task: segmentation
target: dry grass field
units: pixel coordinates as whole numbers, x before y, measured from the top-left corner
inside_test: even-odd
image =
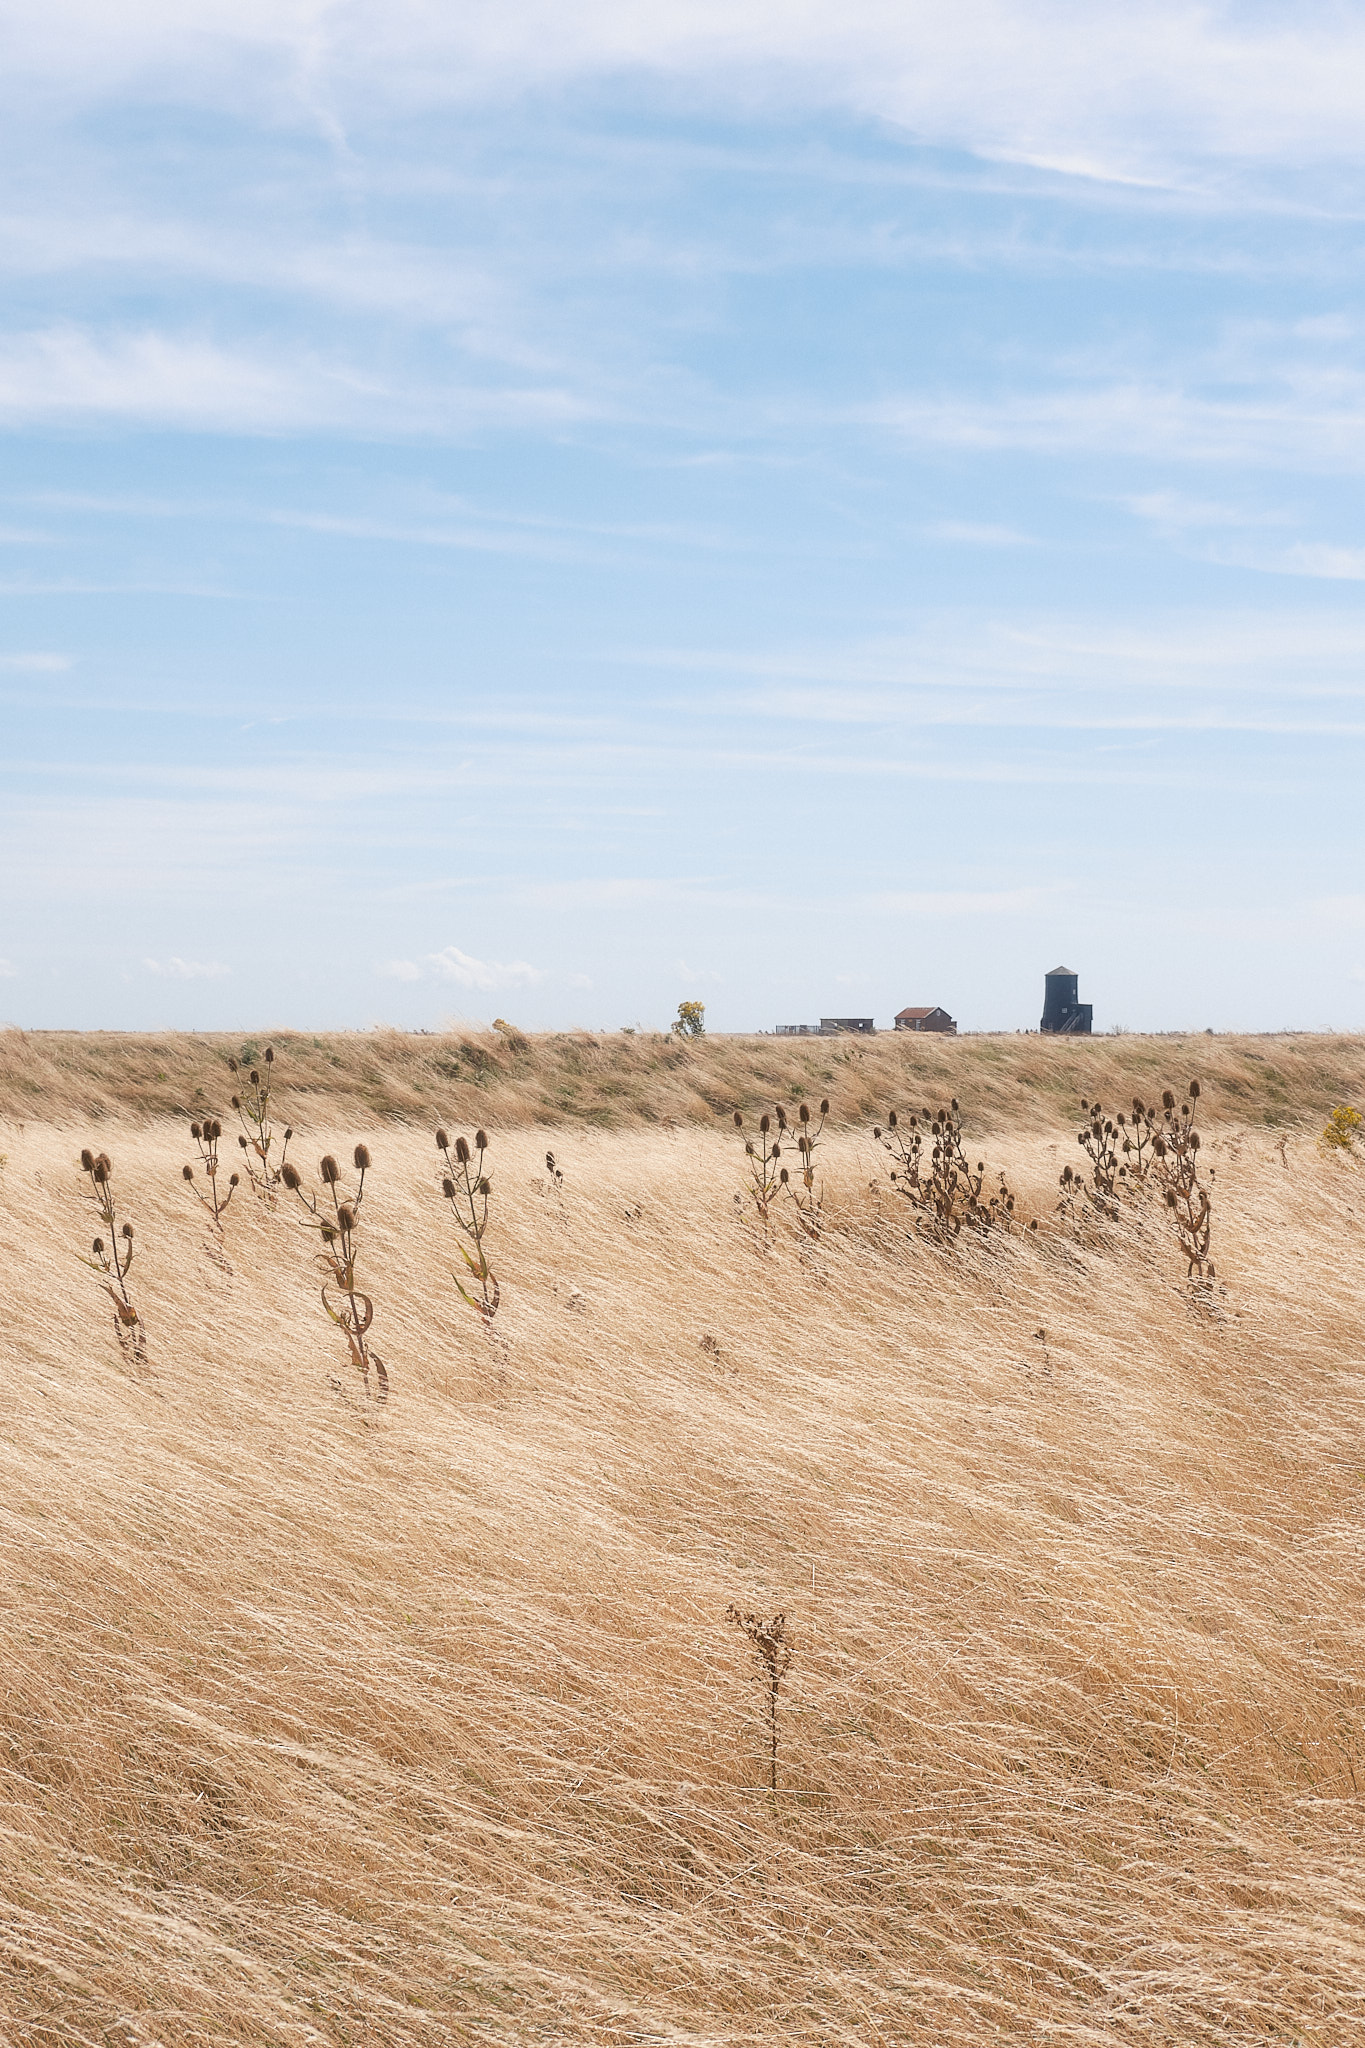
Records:
[[[374,1155],[360,1241],[392,1397],[368,1403],[319,1302],[310,1242],[289,1215],[238,1201],[216,1248],[179,1175],[193,1149],[173,1110],[226,1106],[220,1042],[6,1036],[0,1043],[0,1298],[7,1412],[0,1438],[0,2038],[8,2044],[592,2044],[1293,2044],[1344,2048],[1365,2038],[1365,1294],[1360,1257],[1365,1175],[1314,1143],[1327,1107],[1363,1094],[1360,1040],[967,1040],[943,1044],[486,1040],[484,1066],[441,1041],[367,1035],[305,1062],[301,1040],[276,1039],[301,1165],[365,1139]],[[1082,1091],[1120,1098],[1203,1079],[1219,1280],[1208,1306],[1191,1303],[1169,1226],[1154,1204],[1082,1242],[1053,1217],[1059,1168],[1079,1160],[1068,1105]],[[868,1115],[954,1091],[1040,1233],[948,1252],[910,1238]],[[768,1249],[741,1207],[743,1150],[719,1113],[798,1085],[834,1101],[825,1168],[829,1228],[813,1250],[782,1223]],[[430,1133],[488,1124],[501,1310],[490,1333],[460,1300]],[[150,1351],[144,1368],[122,1357],[87,1248],[76,1154],[93,1137],[112,1154]],[[779,1792],[766,1788],[761,1685],[727,1605],[785,1614],[796,1657],[781,1693]]]

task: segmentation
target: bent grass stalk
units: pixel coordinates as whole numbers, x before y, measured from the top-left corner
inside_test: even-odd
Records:
[[[92,1241],[91,1255],[79,1255],[83,1263],[100,1274],[113,1306],[116,1333],[122,1350],[140,1364],[146,1361],[146,1336],[141,1317],[128,1292],[127,1279],[134,1258],[134,1233],[131,1223],[117,1221],[112,1162],[108,1154],[83,1148],[79,1164],[90,1184],[84,1199],[90,1201],[109,1234],[108,1244],[99,1234]]]
[[[369,1343],[368,1332],[374,1319],[374,1300],[356,1285],[357,1234],[370,1156],[367,1146],[356,1144],[352,1158],[358,1177],[354,1193],[348,1196],[342,1188],[339,1165],[332,1155],[323,1156],[318,1172],[324,1191],[320,1197],[305,1187],[296,1166],[283,1160],[279,1177],[282,1185],[296,1196],[305,1212],[304,1227],[317,1231],[322,1242],[317,1262],[327,1277],[320,1292],[327,1315],[345,1334],[352,1362],[362,1378],[367,1396],[370,1391],[370,1367],[375,1369],[380,1403],[387,1399],[389,1384],[386,1367]],[[334,1305],[331,1291],[344,1299]]]
[[[500,1303],[500,1286],[490,1267],[483,1244],[488,1225],[491,1179],[483,1168],[489,1139],[482,1129],[476,1131],[474,1142],[475,1161],[468,1140],[461,1134],[452,1145],[445,1128],[438,1128],[435,1142],[445,1164],[441,1190],[465,1242],[458,1247],[472,1285],[477,1285],[478,1293],[471,1292],[458,1273],[451,1274],[463,1300],[480,1315],[486,1328],[492,1324]],[[552,1155],[547,1155],[547,1163],[553,1170]]]

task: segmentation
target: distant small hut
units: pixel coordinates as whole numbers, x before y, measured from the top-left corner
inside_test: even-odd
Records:
[[[820,1035],[833,1035],[850,1034],[873,1035],[875,1030],[874,1019],[870,1017],[837,1018],[831,1017],[822,1017],[820,1021]]]
[[[927,1007],[908,1007],[895,1014],[895,1030],[902,1031],[932,1032],[955,1035],[958,1027],[955,1021],[945,1009],[937,1006]]]

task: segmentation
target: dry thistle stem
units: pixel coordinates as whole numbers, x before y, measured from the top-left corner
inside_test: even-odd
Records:
[[[798,1179],[793,1181],[787,1168],[783,1166],[779,1172],[779,1184],[793,1202],[801,1229],[812,1239],[818,1239],[823,1224],[822,1191],[817,1189],[814,1165],[814,1157],[830,1107],[828,1099],[822,1099],[819,1108],[819,1122],[815,1121],[807,1104],[803,1101],[797,1108],[795,1143],[800,1164],[797,1170]],[[779,1105],[777,1112],[780,1129],[790,1135],[785,1114]]]
[[[484,1172],[484,1157],[489,1145],[487,1135],[481,1128],[475,1133],[473,1153],[466,1137],[458,1136],[452,1145],[445,1128],[437,1128],[436,1143],[445,1165],[441,1188],[459,1230],[467,1241],[458,1246],[472,1284],[477,1282],[478,1294],[467,1289],[458,1273],[451,1275],[463,1300],[479,1313],[486,1327],[490,1326],[500,1304],[500,1286],[488,1263],[483,1243],[488,1224],[491,1178]],[[552,1155],[547,1155],[547,1164],[553,1173]]]
[[[281,1160],[279,1182],[296,1196],[305,1213],[304,1227],[318,1232],[321,1242],[317,1263],[327,1277],[320,1291],[328,1317],[345,1333],[352,1362],[362,1377],[367,1395],[370,1391],[370,1367],[375,1367],[379,1402],[387,1399],[389,1382],[386,1368],[367,1340],[374,1314],[373,1299],[357,1287],[355,1271],[360,1210],[363,1203],[366,1173],[372,1164],[367,1146],[356,1144],[352,1159],[357,1176],[354,1194],[344,1192],[339,1164],[330,1153],[321,1160],[318,1172],[324,1189],[321,1197],[306,1188],[294,1164]],[[345,1300],[338,1306],[330,1298],[332,1289]]]
[[[786,1114],[779,1108],[776,1113],[778,1121],[775,1129],[773,1119],[766,1112],[759,1117],[757,1143],[745,1134],[743,1117],[737,1109],[733,1114],[734,1125],[744,1141],[749,1174],[749,1193],[764,1229],[765,1242],[768,1235],[772,1206],[781,1194],[788,1179],[787,1170],[779,1166],[782,1155],[781,1139],[785,1132]]]
[[[1153,1141],[1154,1166],[1187,1263],[1187,1278],[1203,1281],[1217,1277],[1209,1254],[1211,1233],[1211,1191],[1200,1181],[1198,1161],[1201,1139],[1194,1122],[1201,1091],[1198,1080],[1190,1082],[1186,1100],[1177,1106],[1173,1091],[1163,1091],[1162,1128]]]
[[[193,1164],[185,1164],[182,1177],[211,1216],[213,1227],[221,1233],[223,1216],[240,1182],[240,1176],[234,1172],[229,1176],[226,1194],[221,1192],[218,1182],[218,1145],[222,1135],[222,1124],[213,1117],[191,1123],[190,1131],[199,1151],[202,1172],[207,1184],[207,1190],[196,1184]]]
[[[92,1241],[91,1255],[80,1255],[82,1262],[101,1275],[113,1306],[116,1332],[121,1348],[138,1363],[146,1362],[146,1330],[128,1292],[127,1277],[134,1258],[134,1232],[130,1222],[118,1223],[113,1182],[113,1166],[108,1154],[84,1148],[80,1155],[80,1167],[90,1184],[84,1198],[90,1202],[108,1233],[108,1242],[99,1234]]]
[[[903,1125],[896,1111],[889,1113],[886,1128],[874,1126],[873,1133],[896,1162],[889,1176],[894,1188],[915,1210],[915,1229],[941,1243],[951,1244],[965,1227],[983,1233],[997,1228],[1009,1232],[1015,1226],[1015,1199],[1001,1173],[996,1190],[983,1200],[986,1171],[983,1161],[972,1167],[962,1145],[960,1103],[954,1098],[948,1107],[911,1113]],[[1036,1219],[1028,1228],[1037,1230]]]
[[[275,1131],[271,1108],[274,1056],[273,1047],[265,1047],[261,1067],[252,1067],[247,1074],[244,1093],[231,1095],[231,1103],[243,1127],[238,1142],[253,1190],[274,1207],[278,1189],[283,1183],[283,1169],[293,1129],[285,1128],[277,1159],[272,1156],[275,1145]],[[229,1071],[235,1075],[241,1071],[237,1059],[229,1058]]]
[[[759,1676],[766,1689],[767,1744],[771,1790],[776,1793],[779,1741],[778,1712],[780,1687],[793,1661],[794,1652],[785,1635],[785,1612],[779,1612],[767,1623],[751,1612],[742,1611],[732,1602],[727,1609],[726,1620],[743,1630],[750,1643],[757,1661]]]

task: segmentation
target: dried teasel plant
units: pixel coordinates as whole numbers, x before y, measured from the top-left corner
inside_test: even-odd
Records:
[[[782,1155],[781,1142],[786,1123],[785,1114],[780,1108],[777,1112],[778,1123],[775,1128],[773,1117],[764,1112],[759,1118],[756,1138],[746,1135],[743,1115],[737,1109],[733,1114],[734,1126],[743,1139],[749,1176],[749,1194],[767,1238],[773,1206],[783,1191],[788,1172],[779,1166]]]
[[[146,1361],[146,1333],[138,1311],[128,1292],[127,1277],[134,1259],[134,1234],[131,1222],[118,1223],[112,1161],[106,1152],[83,1148],[79,1165],[89,1184],[83,1198],[91,1203],[109,1236],[95,1235],[89,1255],[81,1254],[82,1262],[100,1275],[113,1305],[115,1328],[122,1351],[140,1365]]]
[[[367,1396],[370,1392],[370,1369],[375,1368],[378,1401],[387,1400],[389,1384],[386,1368],[370,1344],[368,1334],[374,1319],[373,1299],[358,1287],[356,1279],[357,1240],[367,1172],[372,1160],[365,1144],[356,1144],[352,1157],[357,1177],[353,1193],[345,1192],[337,1159],[328,1153],[319,1163],[320,1195],[307,1188],[295,1164],[282,1160],[279,1175],[281,1185],[296,1196],[304,1213],[303,1224],[321,1237],[318,1264],[325,1277],[320,1293],[327,1315],[345,1334],[352,1362],[362,1378]]]
[[[235,1171],[229,1175],[226,1194],[220,1190],[218,1148],[222,1135],[222,1125],[216,1118],[207,1118],[191,1123],[190,1130],[199,1152],[201,1171],[207,1187],[197,1185],[193,1164],[187,1163],[182,1170],[182,1177],[211,1217],[213,1227],[221,1234],[223,1217],[240,1183],[240,1177]]]
[[[794,1650],[787,1638],[785,1612],[780,1612],[767,1621],[730,1603],[725,1619],[744,1632],[752,1648],[765,1694],[766,1743],[770,1789],[776,1793],[779,1749],[779,1702],[780,1688],[793,1661]]]
[[[818,1239],[823,1225],[822,1190],[816,1185],[815,1154],[830,1108],[829,1099],[821,1099],[818,1123],[804,1100],[796,1110],[795,1144],[800,1163],[794,1180],[786,1166],[779,1168],[779,1186],[793,1202],[800,1228],[810,1239]],[[779,1104],[777,1112],[780,1133],[791,1136],[785,1114]]]
[[[489,1143],[487,1135],[481,1128],[475,1132],[473,1151],[467,1138],[458,1135],[452,1144],[444,1127],[436,1131],[436,1144],[443,1161],[442,1192],[464,1241],[458,1247],[471,1284],[467,1288],[458,1272],[452,1275],[462,1299],[481,1316],[486,1328],[491,1325],[500,1304],[500,1286],[488,1262],[484,1242],[488,1226],[492,1179],[485,1171],[484,1162]],[[548,1166],[553,1155],[547,1155]]]
[[[243,1094],[232,1094],[231,1103],[243,1127],[237,1139],[253,1190],[273,1207],[282,1183],[288,1145],[293,1136],[292,1129],[286,1128],[276,1157],[276,1132],[271,1105],[274,1061],[273,1047],[266,1045],[260,1066],[253,1066],[248,1070]],[[227,1062],[231,1073],[236,1076],[242,1070],[234,1057]]]
[[[1199,1161],[1201,1137],[1195,1123],[1201,1090],[1198,1080],[1190,1082],[1186,1099],[1178,1105],[1172,1090],[1162,1092],[1162,1125],[1153,1142],[1154,1169],[1177,1231],[1182,1254],[1187,1258],[1187,1277],[1200,1282],[1216,1278],[1215,1266],[1209,1257],[1211,1234],[1211,1191],[1200,1178]]]
[[[873,1134],[896,1162],[889,1179],[914,1212],[916,1230],[938,1242],[950,1245],[965,1229],[982,1233],[1000,1229],[1008,1233],[1016,1227],[1015,1198],[1001,1172],[997,1186],[987,1196],[985,1162],[972,1166],[962,1142],[962,1120],[959,1102],[954,1098],[948,1107],[911,1113],[903,1124],[895,1110],[888,1115],[886,1127],[874,1126]],[[1028,1229],[1037,1230],[1036,1219]]]
[[[558,1166],[554,1152],[547,1149],[545,1157],[545,1163],[550,1183],[556,1193],[562,1193],[564,1181],[564,1175],[562,1169]]]
[[[1066,1166],[1060,1177],[1059,1212],[1077,1220],[1086,1210],[1112,1222],[1120,1213],[1120,1196],[1143,1186],[1154,1156],[1153,1147],[1161,1127],[1159,1111],[1133,1096],[1130,1115],[1120,1111],[1114,1117],[1105,1112],[1101,1103],[1082,1097],[1080,1105],[1085,1119],[1076,1140],[1090,1162],[1090,1174]]]

